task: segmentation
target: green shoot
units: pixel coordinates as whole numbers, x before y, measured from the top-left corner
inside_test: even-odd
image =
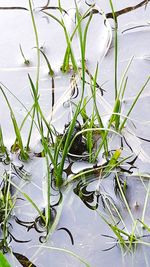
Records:
[[[69,60],[71,55],[71,51],[69,46],[67,46],[67,47],[64,58],[62,67],[62,71],[63,69],[64,71],[68,69],[69,67]],[[80,15],[80,20],[75,27],[70,37],[70,39],[71,43],[73,39],[77,30],[78,30],[78,26],[86,16],[89,12],[94,6],[93,4],[81,17]],[[91,15],[88,21],[85,29],[84,40],[84,46],[86,46],[86,40],[87,30],[89,26],[92,16],[92,12]],[[84,47],[84,51],[86,48],[87,47]]]
[[[76,72],[78,68],[77,69],[77,64],[75,58],[71,47],[71,43],[70,38],[65,25],[63,18],[63,15],[61,18],[61,20],[60,20],[55,16],[49,13],[45,12],[44,12],[45,14],[53,19],[62,26],[62,27],[64,31],[65,36],[67,44],[67,45],[69,48],[69,50],[71,54],[71,59],[74,71]],[[68,63],[64,68],[64,66],[61,68],[63,72],[65,72],[69,71],[69,61]],[[60,1],[58,0],[60,13],[62,14],[62,9]]]
[[[18,124],[11,106],[9,101],[2,87],[0,85],[0,89],[5,99],[10,112],[11,119],[13,124],[14,130],[16,136],[16,140],[14,145],[12,147],[12,151],[15,152],[19,149],[20,151],[20,155],[22,159],[26,161],[29,157],[27,153],[24,149],[23,143],[21,135]]]
[[[109,0],[111,9],[112,11],[114,21],[115,25],[114,29],[115,27],[115,101],[118,95],[118,86],[117,82],[118,83],[117,79],[118,71],[118,38],[117,27],[118,29],[117,20],[117,16],[116,16],[112,0]]]
[[[48,74],[52,77],[54,76],[54,72],[48,59],[44,52],[40,49],[40,51],[45,59],[46,63],[47,63],[48,69],[49,70]]]
[[[62,138],[58,146],[57,147],[55,155],[55,166],[57,166],[55,173],[56,177],[56,185],[59,186],[63,183],[63,179],[62,176],[65,160],[68,153],[70,147],[70,143],[72,135],[77,119],[78,116],[80,112],[81,106],[83,101],[85,84],[85,44],[87,32],[87,27],[84,35],[84,39],[81,27],[81,22],[78,8],[76,3],[76,12],[78,27],[79,38],[80,42],[82,66],[82,89],[80,101],[76,107],[72,121],[71,121],[69,129],[67,135],[62,153],[61,163],[58,163],[58,159],[59,155],[62,145],[64,137],[64,135]]]
[[[117,149],[119,150],[116,150],[110,159],[108,164],[105,169],[106,174],[107,173],[111,173],[109,172],[111,171],[115,168],[117,163],[122,151],[120,150],[122,149]]]
[[[21,54],[24,60],[24,64],[27,65],[31,64],[29,63],[31,62],[27,59],[26,58],[24,54],[22,49],[21,44],[19,46]]]
[[[91,87],[93,100],[94,108],[96,113],[96,117],[98,122],[98,126],[101,128],[104,128],[104,126],[100,115],[99,112],[96,101],[96,84],[98,72],[98,63],[97,65],[94,78],[93,83],[93,85]],[[108,148],[107,139],[105,137],[105,131],[103,131],[99,134],[101,134],[102,138],[104,141],[104,148],[105,154],[107,157],[108,153]],[[94,162],[96,160],[95,156],[94,158]]]
[[[10,184],[12,184],[18,191],[19,192],[25,197],[25,199],[34,207],[32,208],[36,208],[35,209],[38,213],[41,218],[42,218],[43,222],[45,222],[46,225],[46,220],[44,215],[43,215],[41,211],[37,205],[32,199],[29,195],[22,191],[19,186],[17,186],[11,179]]]
[[[35,21],[33,12],[32,7],[31,0],[29,0],[29,6],[31,17],[33,28],[35,36],[36,45],[37,51],[37,65],[36,82],[36,93],[38,96],[39,83],[40,67],[40,49],[39,44],[38,33]],[[32,115],[31,125],[30,127],[28,139],[26,147],[27,151],[31,150],[30,149],[30,141],[33,128],[33,124],[35,116],[36,108],[34,107]],[[39,122],[39,115],[37,111],[37,116]]]

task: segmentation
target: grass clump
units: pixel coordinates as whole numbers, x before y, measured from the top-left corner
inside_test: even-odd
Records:
[[[0,85],[0,89],[5,99],[10,112],[10,116],[12,121],[13,126],[16,137],[16,140],[11,149],[11,150],[13,153],[19,151],[21,159],[27,161],[29,158],[29,156],[26,150],[23,145],[23,141],[21,135],[21,134],[17,121],[15,117],[15,115],[8,99],[2,87]]]
[[[40,101],[39,85],[40,75],[40,52],[45,59],[49,73],[54,82],[54,72],[47,56],[39,47],[39,41],[37,28],[32,7],[32,1],[29,0],[29,4],[32,23],[36,41],[37,57],[36,82],[34,82],[30,74],[28,77],[33,102],[30,109],[19,128],[15,115],[3,87],[0,87],[0,89],[7,104],[15,134],[15,141],[11,149],[11,153],[19,152],[21,160],[26,161],[29,159],[29,155],[34,124],[38,132],[41,140],[42,150],[40,156],[45,158],[46,166],[46,175],[45,173],[46,188],[43,194],[46,201],[45,207],[41,210],[31,197],[12,181],[8,173],[6,175],[7,186],[0,193],[0,214],[2,219],[3,227],[4,245],[8,247],[7,241],[8,233],[8,219],[14,204],[11,199],[10,188],[11,185],[25,198],[38,213],[38,220],[46,232],[45,241],[47,241],[56,226],[58,221],[58,217],[53,219],[51,200],[52,190],[61,190],[62,186],[66,187],[70,183],[79,179],[86,181],[88,186],[88,178],[91,173],[98,177],[98,185],[100,185],[101,180],[114,174],[115,178],[116,187],[128,213],[132,222],[132,230],[128,231],[124,222],[111,197],[110,198],[104,194],[100,194],[103,203],[110,215],[111,222],[100,214],[101,217],[113,232],[115,244],[119,244],[122,250],[126,252],[133,252],[141,241],[137,226],[137,222],[132,213],[126,196],[127,188],[127,183],[121,181],[120,176],[122,164],[126,162],[130,157],[123,158],[122,154],[123,146],[110,151],[109,136],[110,132],[114,136],[118,135],[121,141],[124,128],[131,113],[142,93],[149,82],[150,78],[149,76],[135,98],[128,111],[126,117],[122,113],[122,104],[128,81],[127,73],[133,59],[131,59],[121,79],[120,85],[118,85],[118,32],[117,17],[111,0],[109,0],[115,24],[115,97],[113,109],[105,126],[103,119],[100,113],[97,98],[97,90],[100,89],[97,83],[99,66],[97,62],[94,76],[91,75],[86,65],[86,54],[87,36],[90,24],[93,18],[94,12],[90,12],[95,5],[91,6],[82,16],[77,3],[75,0],[76,22],[75,27],[71,35],[68,32],[62,15],[63,11],[60,0],[58,0],[58,7],[61,17],[60,19],[53,15],[44,11],[45,14],[55,20],[63,29],[67,45],[62,70],[66,74],[72,67],[72,80],[77,88],[76,76],[80,83],[81,92],[76,93],[79,97],[76,104],[72,102],[71,95],[69,100],[71,113],[71,118],[68,124],[64,128],[63,134],[59,134],[52,124],[44,115]],[[64,170],[66,162],[70,165],[70,159],[73,163],[78,158],[87,162],[92,163],[92,167],[81,171],[75,174],[68,179],[64,180]],[[81,67],[77,66],[76,59],[72,49],[72,42],[76,33],[78,34],[80,47]],[[21,133],[23,127],[28,117],[32,118],[25,148]],[[8,153],[4,143],[2,130],[0,125],[0,154],[5,154],[8,158]],[[62,251],[68,253],[77,258],[84,264],[90,266],[72,252],[60,248],[46,247],[52,250]],[[148,232],[150,227],[144,222],[145,210],[141,221],[141,223]],[[119,227],[116,221],[113,211],[115,211],[116,217],[121,221],[124,228]],[[89,115],[87,111],[90,100],[92,104],[92,113]],[[28,64],[20,44],[20,50],[25,64]],[[82,23],[87,14],[89,14],[84,30]],[[87,94],[86,89],[87,83],[90,87],[90,98]],[[105,158],[105,163],[101,164],[99,160],[100,156]],[[146,209],[149,193],[149,191],[145,202],[144,210]],[[90,78],[90,82],[86,81],[87,73]],[[79,198],[83,198],[84,192],[89,193],[83,189],[83,193]],[[54,98],[53,100],[52,109],[54,109]],[[96,189],[93,194],[97,193],[98,189]],[[53,180],[55,188],[52,188]],[[97,208],[98,202],[93,209]],[[103,89],[101,93],[103,97]]]
[[[14,205],[13,200],[11,193],[11,177],[6,171],[5,173],[5,180],[2,181],[0,191],[0,224],[3,236],[0,243],[1,243],[0,250],[3,250],[4,252],[9,251],[9,243],[8,239],[9,235],[9,229],[8,231],[9,225],[8,221],[12,210]]]

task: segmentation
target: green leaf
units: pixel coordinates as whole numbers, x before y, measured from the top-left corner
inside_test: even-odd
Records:
[[[121,154],[121,149],[119,149],[115,151],[110,160],[108,164],[105,169],[105,172],[110,172],[115,166],[116,168],[116,164]]]
[[[1,251],[0,253],[0,267],[11,267],[11,266],[8,262],[5,257],[2,253]]]
[[[117,98],[115,104],[113,112],[113,114],[110,121],[111,121],[111,123],[115,122],[115,129],[118,130],[120,122],[120,114],[116,114],[119,113],[120,113],[121,109],[121,106],[120,99]]]

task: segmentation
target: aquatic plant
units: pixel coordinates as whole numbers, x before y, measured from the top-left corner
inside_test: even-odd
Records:
[[[0,89],[3,95],[9,109],[12,122],[14,130],[16,137],[15,143],[13,145],[11,149],[13,153],[14,152],[15,152],[19,150],[20,152],[20,156],[22,159],[23,160],[27,161],[29,157],[27,152],[25,148],[24,147],[22,139],[21,134],[17,121],[15,117],[15,115],[8,99],[2,87],[0,85]]]
[[[149,82],[150,76],[147,79],[139,91],[125,115],[123,113],[122,108],[128,80],[127,74],[133,60],[132,57],[122,75],[119,85],[118,80],[118,16],[123,12],[129,12],[139,7],[137,6],[128,8],[127,10],[115,11],[112,0],[109,0],[111,9],[111,13],[103,14],[97,9],[95,4],[91,5],[86,3],[89,7],[84,14],[81,14],[77,1],[75,1],[75,12],[76,20],[72,34],[69,33],[65,24],[64,15],[68,17],[68,13],[63,7],[60,0],[58,0],[58,7],[49,7],[50,0],[40,10],[49,17],[55,20],[63,30],[66,41],[66,49],[61,69],[65,74],[69,72],[70,86],[68,90],[70,110],[70,118],[68,124],[64,125],[63,132],[59,133],[52,123],[53,112],[55,112],[55,98],[54,94],[55,84],[55,74],[52,68],[47,54],[40,48],[38,32],[36,24],[32,1],[29,0],[29,9],[35,37],[35,46],[37,53],[36,81],[28,73],[28,79],[33,102],[29,111],[26,107],[16,96],[16,100],[25,108],[26,114],[20,126],[19,125],[3,85],[0,89],[7,104],[15,134],[15,141],[11,148],[11,152],[8,151],[5,145],[2,129],[0,125],[0,156],[5,155],[6,160],[10,162],[11,172],[5,171],[5,182],[0,194],[0,221],[3,238],[0,244],[2,249],[9,250],[9,245],[8,238],[10,237],[17,242],[9,230],[9,218],[14,207],[16,198],[13,198],[11,192],[11,186],[37,211],[37,217],[30,222],[23,221],[15,216],[15,222],[26,228],[28,232],[32,228],[43,235],[38,239],[43,243],[47,241],[55,230],[64,230],[70,238],[71,244],[74,245],[74,239],[72,234],[66,227],[58,227],[64,201],[62,191],[66,194],[68,189],[72,191],[72,183],[77,182],[73,191],[87,207],[94,211],[98,212],[100,216],[113,232],[113,236],[103,235],[113,240],[113,247],[119,245],[124,254],[135,252],[136,248],[139,244],[150,245],[142,240],[146,236],[139,231],[139,225],[143,227],[149,234],[150,230],[149,226],[145,221],[145,215],[149,198],[149,189],[147,190],[141,218],[135,219],[131,210],[127,195],[129,189],[126,176],[124,180],[123,174],[127,173],[131,174],[138,155],[129,154],[125,157],[123,152],[129,152],[123,147],[124,133],[124,129],[127,125],[128,120],[131,113],[136,104]],[[86,58],[87,56],[86,51],[88,30],[94,14],[104,15],[105,19],[112,18],[114,21],[114,79],[115,97],[112,111],[106,123],[104,123],[99,107],[97,99],[97,92],[100,91],[102,98],[104,91],[98,83],[99,69],[99,65],[96,61],[96,66],[94,76],[88,69]],[[12,180],[12,176],[18,177],[29,183],[31,176],[25,170],[23,164],[19,166],[10,161],[11,153],[17,153],[20,155],[19,160],[26,161],[30,159],[31,145],[31,141],[34,125],[41,141],[41,151],[32,153],[32,157],[43,157],[46,165],[45,174],[41,179],[45,180],[45,185],[43,192],[45,203],[44,207],[39,207],[37,203],[33,201],[32,197]],[[39,83],[40,79],[40,54],[44,57],[52,83],[52,111],[50,116],[50,120],[44,115],[43,107],[40,103]],[[131,220],[131,228],[129,231],[113,198],[106,192],[101,192],[101,183],[105,178],[114,179],[114,189],[117,199],[125,208]],[[42,246],[36,246],[39,250],[44,248],[69,254],[76,258],[85,266],[89,266],[81,257],[66,249],[49,246],[42,244]],[[80,51],[81,65],[78,66],[76,58],[72,48],[72,44],[75,34],[78,34]],[[90,163],[89,168],[83,169],[77,173],[74,173],[71,168],[74,162],[83,160]],[[26,146],[22,137],[22,130],[28,118],[32,119],[31,120]],[[29,265],[36,266],[26,256],[13,252],[14,255],[20,263],[24,262]],[[110,147],[110,135],[119,137],[119,144],[112,150]],[[52,204],[51,198],[55,189],[60,197],[57,203]],[[57,10],[60,14],[60,19],[52,14],[47,12],[47,10]],[[89,191],[88,187],[93,181],[97,181],[97,188]],[[20,45],[20,51],[26,65],[29,64]],[[88,106],[89,102],[92,106],[92,111],[90,115],[88,112]],[[0,255],[0,260],[6,264],[4,257]],[[85,90],[90,87],[90,96]],[[101,206],[105,215],[98,210]],[[143,1],[140,6],[144,5],[147,1]],[[87,22],[83,28],[83,20]],[[100,157],[106,161],[101,163]],[[68,166],[64,166],[67,162]],[[129,165],[129,169],[125,168]],[[4,161],[0,159],[3,164]]]

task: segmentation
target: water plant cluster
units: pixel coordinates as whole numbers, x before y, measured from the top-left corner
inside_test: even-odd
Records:
[[[52,20],[62,28],[66,42],[66,49],[60,71],[69,81],[69,87],[62,97],[61,105],[69,110],[69,119],[59,132],[52,119],[57,107],[55,100],[55,80],[57,76],[45,50],[40,45],[38,30],[33,3],[29,0],[27,10],[30,14],[35,38],[35,48],[37,56],[36,77],[28,73],[28,81],[32,98],[32,104],[30,108],[13,94],[4,84],[0,85],[1,97],[6,102],[15,137],[14,142],[8,148],[1,124],[0,125],[0,163],[5,171],[1,174],[0,197],[0,251],[0,266],[9,266],[3,254],[10,253],[19,261],[22,266],[37,266],[26,257],[15,252],[11,246],[11,242],[27,243],[31,240],[18,240],[12,233],[12,220],[29,231],[33,229],[40,235],[39,240],[45,248],[66,253],[76,258],[85,266],[91,266],[79,256],[71,251],[64,248],[45,246],[54,231],[64,231],[69,238],[72,246],[75,243],[72,233],[64,226],[58,225],[65,196],[73,186],[73,191],[88,208],[96,212],[112,232],[112,235],[102,234],[105,238],[111,240],[112,244],[103,251],[108,251],[116,246],[120,247],[123,255],[136,252],[138,246],[149,246],[149,236],[150,228],[145,220],[145,216],[149,200],[149,174],[141,174],[136,164],[138,156],[128,142],[126,133],[132,129],[128,125],[131,120],[130,115],[144,91],[149,85],[150,75],[146,79],[128,109],[124,111],[124,96],[128,89],[128,70],[132,68],[133,56],[129,61],[119,81],[118,78],[118,16],[122,13],[116,12],[113,1],[109,0],[111,12],[106,14],[94,3],[84,2],[85,9],[83,13],[81,6],[83,1],[74,0],[74,27],[72,33],[68,31],[65,18],[69,13],[62,5],[61,0],[57,0],[57,6],[51,6],[49,1],[39,10],[48,20]],[[102,103],[107,108],[105,100],[105,91],[98,81],[101,66],[100,62],[95,62],[95,69],[92,73],[89,69],[87,49],[88,33],[94,16],[102,16],[107,30],[110,34],[110,44],[112,43],[111,36],[112,31],[108,19],[112,19],[114,24],[113,29],[114,39],[114,85],[114,96],[113,105],[107,119],[102,115],[100,107]],[[38,157],[44,162],[44,186],[43,193],[45,200],[45,205],[42,209],[23,188],[32,181],[32,174],[25,169]],[[136,176],[144,187],[146,193],[141,217],[135,218],[128,201],[128,177],[134,179],[134,169],[138,170]],[[44,60],[52,86],[51,91],[52,104],[49,116],[45,116],[40,99],[40,66],[41,58]],[[37,216],[30,222],[19,218],[15,213],[15,208],[17,202],[26,200],[35,209]],[[10,96],[20,104],[26,113],[20,125],[17,120],[15,112],[10,100]],[[106,178],[113,182],[113,188],[117,203],[103,188],[103,182]],[[80,59],[76,58],[72,44],[76,36],[78,36],[80,52]],[[35,128],[37,132],[40,148],[38,152],[32,145],[32,138]],[[19,44],[20,52],[24,65],[30,67],[30,60],[26,58],[21,44]],[[120,209],[120,205],[125,209],[129,217],[130,225],[127,225]],[[87,167],[75,172],[72,169],[74,162]],[[29,122],[28,135],[24,139],[23,132],[27,122]],[[124,12],[129,12],[143,5],[147,5],[149,1],[143,1],[140,5]],[[103,56],[107,56],[110,46],[108,46]],[[135,203],[135,209],[139,209],[138,203]],[[59,16],[51,11],[58,11]],[[94,189],[90,189],[90,185],[94,185]],[[58,198],[53,202],[54,195]],[[134,137],[134,130],[130,133]]]

